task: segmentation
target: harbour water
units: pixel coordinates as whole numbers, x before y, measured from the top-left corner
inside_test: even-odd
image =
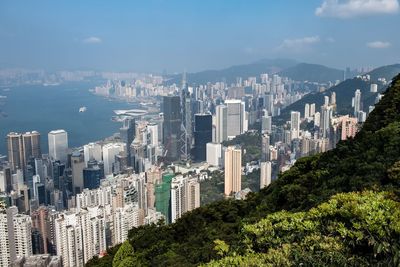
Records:
[[[0,103],[0,130],[0,154],[7,155],[6,140],[6,135],[10,132],[23,132],[35,130],[41,133],[41,144],[43,153],[47,153],[48,149],[47,144],[47,133],[52,130],[57,129],[64,129],[68,132],[69,146],[72,147],[80,146],[89,142],[103,139],[118,131],[120,123],[110,120],[114,114],[113,110],[124,109],[133,109],[139,106],[134,103],[120,102],[93,95],[88,90],[97,84],[82,82],[78,83],[69,83],[53,86],[34,85],[28,86],[10,87],[10,90],[0,88],[0,95],[8,97]],[[86,107],[86,112],[79,112],[80,107]]]

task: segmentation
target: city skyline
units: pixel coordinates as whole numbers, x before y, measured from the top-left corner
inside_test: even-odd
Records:
[[[79,3],[79,7],[73,2],[61,2],[53,3],[49,1],[26,3],[11,1],[1,1],[0,6],[0,51],[8,51],[0,54],[0,68],[22,67],[51,70],[70,69],[83,69],[169,73],[186,71],[193,72],[209,69],[219,69],[233,65],[253,62],[263,58],[292,58],[301,62],[318,63],[337,68],[391,64],[400,61],[395,52],[399,49],[399,38],[394,27],[386,26],[400,24],[398,0],[314,0],[300,3],[287,0],[278,2],[246,1],[167,1],[155,0],[138,3],[111,4],[104,1]]]

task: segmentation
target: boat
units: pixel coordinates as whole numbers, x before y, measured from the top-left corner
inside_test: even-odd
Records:
[[[88,109],[85,107],[81,107],[80,109],[79,107],[79,112],[82,113],[86,111]]]

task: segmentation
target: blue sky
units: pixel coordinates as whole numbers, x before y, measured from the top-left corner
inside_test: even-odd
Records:
[[[337,68],[365,66],[376,66],[400,62],[400,36],[398,32],[400,17],[398,0],[278,0],[274,1],[258,0],[180,0],[104,1],[31,1],[1,0],[0,5],[0,67],[5,68],[19,67],[53,70],[68,69],[89,69],[114,71],[175,72],[185,69],[191,72],[207,69],[217,69],[236,64],[247,63],[264,58],[286,57],[306,62],[323,64]]]

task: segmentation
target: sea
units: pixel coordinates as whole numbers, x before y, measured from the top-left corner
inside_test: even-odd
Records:
[[[92,94],[89,90],[98,84],[90,82],[74,82],[57,85],[48,86],[40,85],[28,85],[6,88],[0,88],[0,95],[7,97],[0,99],[0,154],[7,155],[6,135],[10,132],[19,132],[38,131],[41,135],[41,145],[42,153],[48,153],[47,135],[51,130],[60,129],[65,129],[68,133],[68,137],[69,147],[78,147],[93,141],[101,140],[112,135],[117,132],[122,123],[110,120],[114,114],[113,110],[120,109],[133,109],[138,107],[138,104],[114,100]],[[85,107],[88,109],[84,112],[79,112],[80,107]]]

